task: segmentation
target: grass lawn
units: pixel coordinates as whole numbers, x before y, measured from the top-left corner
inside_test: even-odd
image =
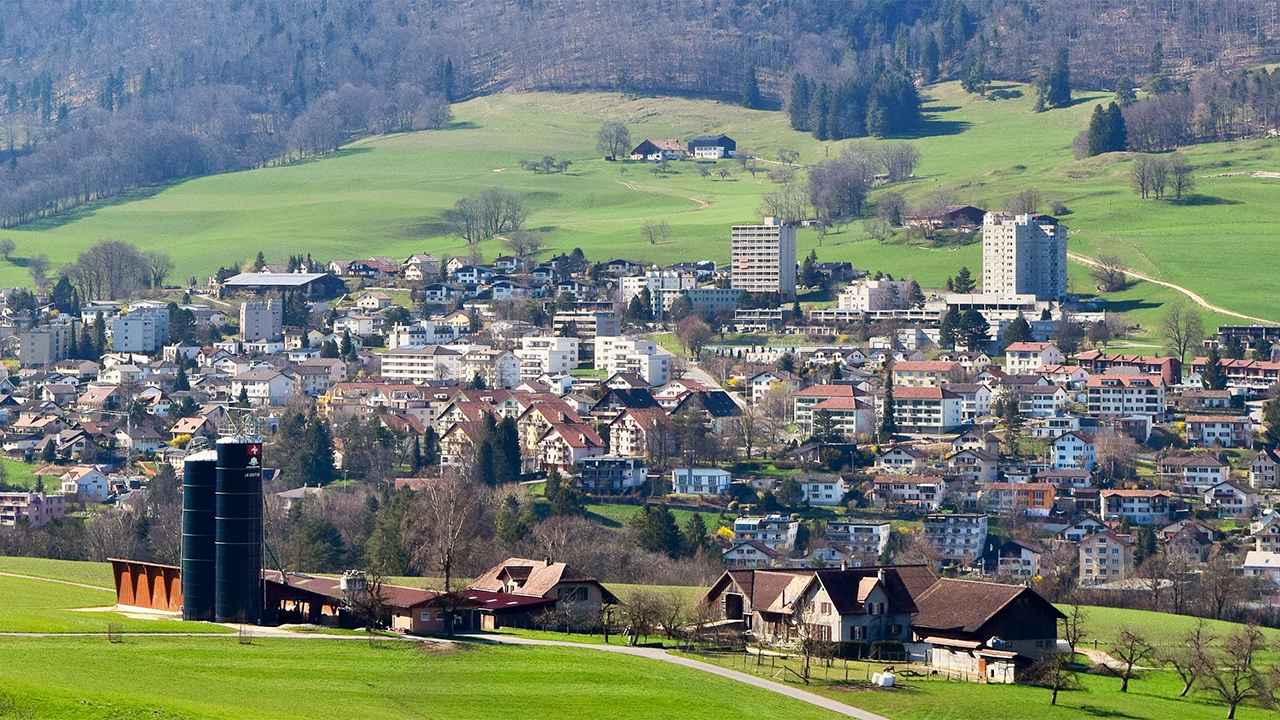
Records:
[[[0,571],[91,585],[114,590],[114,581],[110,563],[57,560],[39,558],[0,556]]]
[[[53,582],[0,576],[0,631],[15,632],[78,633],[84,632],[106,633],[109,623],[117,623],[122,631],[143,633],[158,632],[231,633],[230,628],[204,623],[183,623],[169,619],[143,620],[128,618],[115,612],[95,611],[78,611],[73,608],[94,608],[109,607],[115,604],[115,590],[99,590]]]
[[[177,265],[173,281],[252,257],[261,249],[271,263],[301,251],[322,259],[429,252],[456,255],[465,251],[461,241],[450,236],[441,214],[460,198],[495,185],[525,195],[532,209],[527,226],[543,231],[551,252],[581,247],[593,260],[624,256],[644,262],[729,258],[728,226],[758,218],[762,195],[776,187],[762,175],[753,178],[729,160],[730,179],[703,178],[694,162],[673,163],[670,174],[654,175],[647,164],[605,162],[594,152],[594,133],[603,120],[627,121],[634,137],[689,137],[709,131],[725,132],[738,139],[739,151],[771,160],[780,147],[795,148],[806,164],[839,154],[850,142],[820,142],[790,129],[783,114],[700,100],[624,97],[611,93],[504,93],[457,104],[451,129],[365,139],[320,160],[182,181],[140,192],[6,231],[17,242],[16,263],[0,263],[0,285],[26,283],[25,258],[46,252],[56,267],[98,239],[115,238],[170,252]],[[1024,185],[1037,185],[1045,199],[1066,203],[1072,253],[1115,253],[1137,270],[1188,286],[1215,304],[1280,321],[1269,270],[1280,263],[1271,214],[1280,180],[1252,177],[1253,171],[1280,171],[1280,142],[1259,140],[1197,146],[1183,150],[1196,169],[1196,193],[1180,204],[1139,199],[1127,186],[1132,157],[1124,153],[1076,161],[1069,145],[1103,95],[1084,93],[1072,108],[1032,113],[1034,92],[1023,86],[1019,98],[996,101],[966,94],[953,82],[926,88],[925,123],[915,143],[923,157],[913,179],[893,186],[918,206],[940,189],[950,189],[957,201],[993,208]],[[856,224],[821,237],[806,228],[798,234],[798,255],[816,249],[820,260],[846,260],[861,268],[915,277],[926,288],[937,288],[963,264],[980,273],[980,244],[937,248],[897,235],[877,243]],[[1140,328],[1135,343],[1152,345],[1163,304],[1181,296],[1172,290],[1140,281],[1107,298]],[[551,154],[574,162],[566,174],[537,174],[519,169],[518,160]],[[672,241],[651,246],[638,233],[644,219],[667,220]],[[1071,284],[1081,294],[1092,292],[1085,268],[1072,265]],[[482,247],[486,259],[502,253],[498,241]],[[1249,258],[1243,266],[1219,261],[1224,257]],[[1223,320],[1206,312],[1207,327]]]
[[[630,519],[641,511],[642,506],[636,505],[601,503],[601,504],[586,504],[587,515],[593,520],[612,527],[624,527]],[[713,530],[719,523],[719,513],[707,511],[692,511],[675,508],[670,509],[677,525],[682,527],[694,513],[701,515],[707,528]],[[726,517],[732,516],[726,512]]]
[[[1152,645],[1165,648],[1181,645],[1185,636],[1197,623],[1196,618],[1165,613],[1091,606],[1086,609],[1087,617],[1083,624],[1086,631],[1085,645],[1091,646],[1095,638],[1099,649],[1106,650],[1122,628],[1136,628]],[[1238,624],[1223,621],[1207,620],[1208,628],[1220,641],[1237,628]],[[1280,635],[1280,631],[1268,628],[1261,628],[1273,648]],[[1280,660],[1280,652],[1269,650],[1262,653],[1269,661]],[[1060,605],[1059,609],[1069,614],[1069,607]]]
[[[3,466],[3,477],[0,477],[0,482],[30,490],[34,490],[39,480],[34,473],[40,466],[26,463],[6,458],[0,458],[0,462]],[[55,477],[44,477],[44,484],[45,490],[51,492],[56,490],[60,485],[60,481]]]
[[[1215,720],[1226,717],[1226,707],[1205,695],[1177,698],[1182,685],[1174,673],[1163,671],[1148,672],[1130,682],[1129,692],[1119,693],[1120,679],[1108,676],[1076,674],[1082,686],[1079,690],[1060,693],[1057,706],[1050,706],[1050,690],[1020,685],[989,685],[940,679],[936,677],[898,678],[899,686],[892,689],[872,689],[867,682],[871,674],[884,669],[885,663],[849,662],[849,683],[844,683],[844,664],[837,662],[827,670],[816,662],[811,670],[811,683],[806,689],[840,701],[897,720],[1077,720],[1104,717],[1150,720]],[[744,662],[743,654],[690,656],[767,677],[786,678],[786,684],[803,686],[793,674],[779,671],[781,664],[799,670],[799,659],[764,661],[758,670],[754,655]],[[1243,719],[1275,717],[1270,711],[1241,706],[1236,716]]]
[[[366,642],[293,639],[256,639],[248,646],[226,639],[129,638],[122,644],[67,638],[39,640],[0,640],[6,660],[4,693],[32,716],[44,718],[237,718],[266,717],[288,719],[428,717],[441,720],[452,718],[714,718],[737,717],[801,719],[834,717],[822,709],[698,671],[646,659],[569,648],[464,646],[454,651],[426,651],[410,643],[388,642],[372,648]]]

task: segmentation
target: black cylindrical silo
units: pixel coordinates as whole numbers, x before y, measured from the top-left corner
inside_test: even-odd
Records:
[[[216,566],[215,613],[217,622],[238,622],[258,624],[262,611],[262,502],[261,443],[257,438],[227,437],[217,441],[215,557]]]
[[[217,453],[213,450],[206,450],[187,456],[183,468],[183,497],[181,566],[182,614],[184,620],[210,621],[214,619],[215,573],[215,498]]]

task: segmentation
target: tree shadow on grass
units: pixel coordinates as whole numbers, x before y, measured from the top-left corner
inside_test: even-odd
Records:
[[[1162,303],[1148,301],[1140,299],[1134,300],[1112,301],[1108,301],[1106,305],[1106,309],[1111,312],[1125,313],[1138,310],[1160,308]]]
[[[1095,717],[1118,718],[1130,718],[1136,720],[1145,720],[1146,716],[1134,715],[1117,710],[1101,708],[1096,706],[1088,705],[1082,705],[1078,707],[1082,712]]]
[[[915,127],[903,132],[893,134],[890,138],[908,140],[929,137],[947,136],[961,134],[970,127],[970,122],[958,120],[942,120],[934,117],[926,116],[924,120]]]
[[[13,227],[24,230],[39,231],[55,229],[90,217],[103,208],[151,198],[170,188],[181,184],[196,177],[173,180],[125,192],[106,199],[86,203],[51,216],[34,220]]]
[[[1180,200],[1174,200],[1171,204],[1182,206],[1205,206],[1228,205],[1237,205],[1244,204],[1240,201],[1214,196],[1198,194],[1188,194]]]
[[[591,511],[587,511],[586,516],[593,521],[607,527],[616,528],[622,528],[622,523],[616,520],[612,519]]]

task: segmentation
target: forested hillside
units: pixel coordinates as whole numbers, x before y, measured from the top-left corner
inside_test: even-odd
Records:
[[[1184,82],[1198,68],[1227,76],[1235,69],[1273,56],[1280,36],[1280,8],[1266,0],[1131,2],[1124,0],[807,0],[555,0],[216,0],[45,0],[0,4],[0,161],[0,223],[10,226],[122,191],[180,177],[256,166],[330,150],[356,135],[436,127],[448,121],[448,101],[504,89],[605,89],[644,93],[711,95],[755,106],[785,105],[796,77],[867,104],[872,113],[854,113],[830,130],[833,137],[901,131],[895,105],[876,113],[877,101],[911,99],[900,77],[921,84],[964,74],[978,64],[989,77],[1032,79],[1063,47],[1070,51],[1072,84],[1085,88],[1112,87],[1121,76],[1148,81],[1151,48],[1162,41],[1168,82]],[[868,76],[886,79],[862,89],[857,83]],[[910,103],[900,115],[908,125],[916,115]]]

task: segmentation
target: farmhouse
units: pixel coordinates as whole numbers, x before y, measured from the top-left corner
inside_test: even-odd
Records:
[[[226,279],[221,285],[223,295],[261,295],[278,294],[286,292],[298,292],[310,300],[328,300],[338,297],[346,292],[346,284],[339,278],[334,275],[322,273],[281,273],[262,272],[258,273],[242,273]]]
[[[736,150],[736,143],[732,138],[722,134],[696,137],[687,144],[688,153],[696,159],[707,159],[714,160],[726,157],[734,157]]]
[[[660,139],[656,140],[646,139],[636,146],[630,153],[630,160],[645,160],[652,161],[673,160],[687,157],[688,153],[676,139]]]

